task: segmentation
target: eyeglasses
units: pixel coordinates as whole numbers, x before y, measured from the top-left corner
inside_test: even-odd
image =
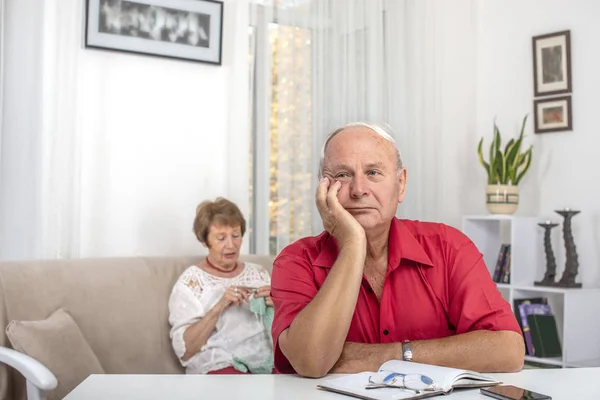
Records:
[[[418,393],[425,391],[431,391],[435,390],[434,382],[430,377],[419,374],[405,374],[387,371],[381,371],[376,374],[369,376],[369,384],[365,386],[366,389],[389,388],[402,388],[412,390]]]

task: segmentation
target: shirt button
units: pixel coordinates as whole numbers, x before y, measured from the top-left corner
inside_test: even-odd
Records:
[[[389,335],[387,334],[389,333],[387,329],[383,331],[384,336],[385,335]]]

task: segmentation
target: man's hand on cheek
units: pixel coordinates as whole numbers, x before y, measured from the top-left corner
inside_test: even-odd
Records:
[[[340,247],[348,243],[361,243],[365,241],[365,233],[363,228],[353,216],[346,210],[342,206],[337,195],[342,185],[341,181],[336,181],[326,176],[318,184],[316,198],[316,204],[320,214],[325,229],[336,238]]]

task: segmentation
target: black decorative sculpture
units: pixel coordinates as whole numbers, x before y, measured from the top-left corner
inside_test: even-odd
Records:
[[[555,286],[556,266],[556,262],[552,248],[551,239],[551,229],[559,225],[558,223],[553,223],[548,221],[541,223],[537,224],[545,229],[544,236],[544,247],[546,259],[546,272],[542,280],[534,283],[535,286]]]
[[[566,260],[565,269],[561,278],[555,285],[556,286],[572,288],[581,288],[583,284],[574,282],[578,272],[578,258],[575,244],[572,233],[571,224],[572,217],[581,212],[567,208],[563,210],[556,210],[557,213],[564,217],[563,232],[566,254]]]

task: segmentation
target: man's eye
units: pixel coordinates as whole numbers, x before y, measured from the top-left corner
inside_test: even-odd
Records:
[[[368,175],[374,176],[379,175],[379,172],[374,170],[372,170],[368,172]]]
[[[335,178],[337,179],[341,178],[345,178],[348,177],[348,174],[344,173],[340,173],[336,175]]]

